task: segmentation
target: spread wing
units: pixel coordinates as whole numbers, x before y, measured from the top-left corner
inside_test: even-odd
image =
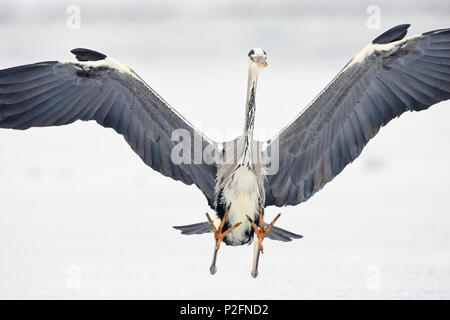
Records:
[[[56,126],[69,124],[78,120],[94,120],[102,126],[114,129],[118,133],[122,135],[131,147],[147,165],[164,175],[189,185],[194,183],[205,195],[211,206],[213,202],[215,177],[217,169],[216,164],[211,161],[201,161],[199,165],[191,161],[173,161],[171,157],[172,149],[181,141],[172,141],[172,133],[178,129],[182,129],[182,133],[189,135],[191,149],[183,148],[184,159],[192,160],[194,145],[200,145],[203,149],[216,150],[217,145],[199,132],[161,98],[141,79],[129,68],[108,57],[95,51],[84,49],[73,49],[79,61],[69,62],[60,62],[54,61],[38,63],[0,70],[0,128],[17,129],[26,129],[32,127]]]
[[[376,39],[355,56],[311,104],[289,125],[280,132],[268,146],[278,150],[279,158],[279,169],[275,174],[266,176],[266,206],[273,205],[277,206],[296,205],[308,199],[343,170],[345,166],[357,158],[368,141],[376,135],[380,128],[406,111],[418,111],[426,109],[436,103],[450,98],[450,29],[442,29],[403,39],[409,25],[400,25],[386,32]]]

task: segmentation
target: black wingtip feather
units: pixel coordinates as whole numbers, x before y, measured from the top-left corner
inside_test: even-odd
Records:
[[[410,26],[410,24],[404,24],[393,27],[382,34],[372,41],[373,44],[385,44],[400,40],[404,38],[407,33],[407,31]]]
[[[96,61],[105,59],[107,56],[99,52],[93,50],[82,48],[76,48],[72,50],[71,49],[71,53],[75,55],[76,59],[79,61]]]

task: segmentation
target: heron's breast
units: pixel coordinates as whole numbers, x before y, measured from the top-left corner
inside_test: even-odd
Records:
[[[260,188],[258,183],[259,179],[253,171],[249,170],[245,165],[236,170],[233,176],[223,189],[222,197],[222,202],[226,208],[231,204],[227,219],[227,223],[228,227],[240,222],[243,222],[239,227],[235,229],[227,236],[226,243],[229,244],[238,245],[250,242],[253,234],[251,225],[246,217],[247,215],[255,220],[258,214],[260,195]]]

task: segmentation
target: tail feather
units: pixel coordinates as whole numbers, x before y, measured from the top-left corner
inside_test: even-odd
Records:
[[[303,236],[283,229],[275,226],[272,226],[271,230],[267,233],[266,237],[269,239],[281,241],[286,242],[292,241],[294,239],[298,239],[303,238]],[[265,223],[266,227],[269,225]]]
[[[203,223],[198,223],[182,226],[173,226],[173,228],[174,228],[181,231],[181,234],[190,235],[196,234],[200,234],[212,232],[210,224],[207,222],[201,222]]]
[[[275,226],[274,225],[266,236],[268,239],[281,241],[286,242],[292,241],[294,239],[299,239],[303,237],[303,236],[283,229]],[[172,226],[174,228],[181,231],[181,234],[189,235],[198,234],[210,233],[212,231],[210,226],[208,222],[201,222],[203,223],[198,223],[182,226]],[[268,225],[266,223],[266,228]]]

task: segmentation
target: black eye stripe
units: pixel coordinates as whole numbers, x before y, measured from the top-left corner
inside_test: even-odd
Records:
[[[252,49],[248,54],[249,57],[255,54],[254,50]]]
[[[263,50],[264,55],[268,56],[267,55],[267,53]]]

